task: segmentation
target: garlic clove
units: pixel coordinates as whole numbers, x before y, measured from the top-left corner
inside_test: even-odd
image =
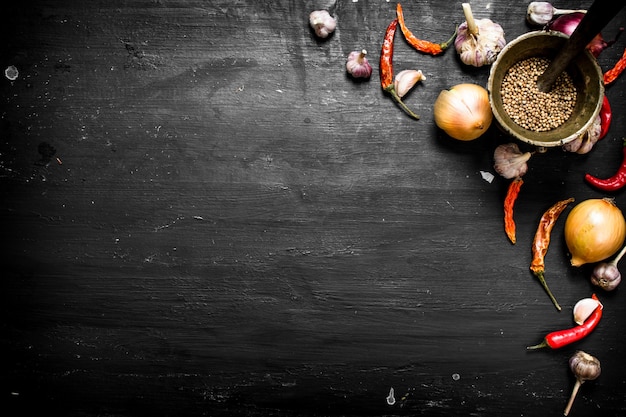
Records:
[[[421,70],[404,70],[399,72],[396,76],[394,80],[394,87],[399,97],[401,98],[409,92],[414,86],[417,82],[422,81],[426,79]]]
[[[586,319],[600,306],[600,308],[602,307],[600,302],[592,298],[585,298],[578,301],[575,305],[573,309],[573,314],[575,323],[579,325],[583,324]]]

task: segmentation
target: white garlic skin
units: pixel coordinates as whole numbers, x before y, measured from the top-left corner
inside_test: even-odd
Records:
[[[459,53],[461,61],[467,65],[478,67],[492,64],[496,60],[497,56],[507,43],[504,36],[504,31],[500,25],[486,18],[475,21],[479,31],[478,35],[473,35],[469,32],[467,21],[463,22],[459,27],[457,36],[454,43],[457,53]]]
[[[417,82],[422,81],[426,79],[421,70],[403,70],[398,73],[395,77],[394,82],[394,87],[397,93],[400,98],[404,97],[414,86]]]
[[[337,23],[335,18],[332,17],[327,10],[318,10],[310,13],[309,17],[309,21],[310,25],[314,30],[317,36],[321,38],[327,38],[336,28]]]

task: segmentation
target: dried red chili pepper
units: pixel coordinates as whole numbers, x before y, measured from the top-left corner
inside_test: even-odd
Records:
[[[615,81],[626,68],[626,47],[624,53],[614,66],[614,67],[606,71],[603,76],[604,86],[608,85]]]
[[[602,317],[603,309],[602,304],[599,304],[587,320],[582,324],[569,329],[561,330],[552,332],[545,336],[543,341],[539,344],[527,347],[527,350],[533,350],[548,347],[553,349],[557,349],[578,341],[590,334],[597,325]],[[593,293],[592,298],[598,300],[597,296]]]
[[[451,38],[447,41],[439,44],[417,38],[406,26],[401,5],[398,2],[396,9],[397,20],[398,20],[402,33],[409,44],[418,51],[435,56],[444,52],[450,45],[456,36],[458,28],[455,31]]]
[[[574,201],[574,197],[568,199],[559,201],[545,211],[541,218],[533,240],[532,249],[533,258],[530,267],[530,269],[540,282],[557,309],[562,310],[549,288],[545,280],[545,258],[549,245],[551,237],[551,232],[558,218],[568,204]]]
[[[623,157],[622,162],[618,170],[614,175],[610,177],[605,179],[601,179],[594,176],[588,173],[585,175],[585,179],[588,183],[601,190],[610,192],[619,190],[626,185],[626,139],[623,144]]]
[[[407,114],[415,119],[419,119],[419,116],[406,106],[397,93],[394,86],[393,80],[394,76],[393,71],[393,63],[394,39],[396,30],[397,28],[398,20],[396,17],[389,25],[386,30],[380,58],[380,76],[382,89],[389,94],[396,102]]]
[[[510,183],[507,192],[504,202],[504,224],[505,232],[512,244],[516,244],[516,226],[513,215],[513,210],[515,202],[519,194],[523,182],[522,178],[518,176]]]

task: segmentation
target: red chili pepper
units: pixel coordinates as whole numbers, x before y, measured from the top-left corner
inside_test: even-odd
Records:
[[[604,138],[608,132],[612,119],[612,113],[610,105],[608,99],[605,94],[603,101],[600,112],[601,124],[601,129],[600,134],[598,140]]]
[[[393,63],[394,39],[398,23],[398,19],[396,17],[389,25],[386,30],[380,58],[380,76],[382,89],[386,92],[389,93],[394,100],[406,113],[415,119],[419,119],[419,117],[402,102],[395,89],[393,81],[394,76],[393,71]]]
[[[516,226],[513,215],[513,210],[515,202],[519,194],[523,181],[521,177],[516,177],[509,185],[504,202],[504,222],[505,232],[512,244],[516,244]]]
[[[544,262],[551,238],[551,232],[558,218],[568,204],[574,201],[574,197],[568,199],[559,201],[545,211],[541,218],[533,240],[532,249],[533,258],[530,267],[530,269],[540,282],[552,301],[556,308],[560,311],[561,308],[547,285],[544,274],[545,272],[545,264]]]
[[[557,349],[578,341],[590,334],[599,322],[602,316],[603,308],[602,304],[599,304],[589,318],[581,325],[568,329],[556,331],[548,334],[541,343],[536,345],[527,347],[528,350],[532,350],[547,347],[554,349]],[[592,298],[598,300],[597,296],[593,293]]]
[[[626,139],[623,144],[623,157],[622,162],[617,172],[612,176],[606,179],[602,179],[595,177],[588,173],[585,176],[585,180],[592,185],[600,190],[609,192],[616,191],[620,189],[626,185]]]
[[[434,56],[442,53],[449,47],[457,33],[457,28],[449,40],[441,44],[435,43],[417,38],[406,26],[401,5],[398,2],[396,9],[396,14],[402,32],[405,38],[410,45],[420,52],[426,53]]]
[[[619,76],[626,68],[626,47],[621,58],[617,62],[614,67],[605,72],[603,77],[604,85],[608,85],[615,81]]]

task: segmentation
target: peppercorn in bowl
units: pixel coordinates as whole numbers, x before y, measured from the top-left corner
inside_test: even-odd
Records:
[[[537,31],[524,34],[507,44],[491,67],[488,83],[489,100],[497,125],[507,133],[524,142],[543,148],[561,146],[585,134],[599,114],[604,96],[604,86],[602,80],[602,72],[594,57],[586,51],[578,55],[559,76],[549,92],[541,92],[537,87],[537,80],[557,54],[566,44],[568,36],[556,31]]]

